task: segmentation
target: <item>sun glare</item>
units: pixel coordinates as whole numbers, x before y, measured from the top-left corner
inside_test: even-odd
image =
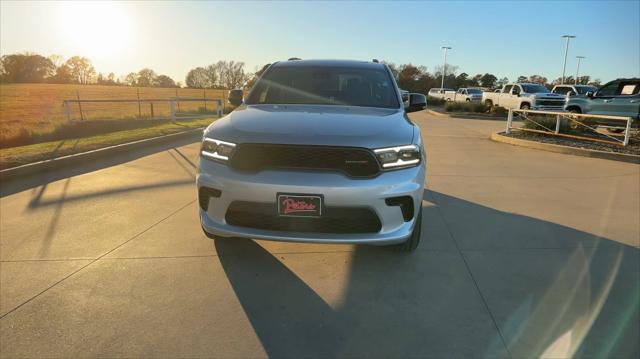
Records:
[[[72,49],[80,55],[90,57],[102,57],[123,56],[130,47],[133,35],[132,20],[122,3],[112,2],[61,2],[58,7],[58,19],[62,37],[62,41],[67,41]]]

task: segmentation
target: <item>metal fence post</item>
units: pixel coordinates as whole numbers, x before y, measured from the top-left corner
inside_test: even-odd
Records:
[[[506,134],[510,134],[511,133],[511,129],[513,117],[513,109],[509,109],[507,120],[506,130],[505,132]]]
[[[70,125],[72,121],[71,118],[71,110],[68,101],[64,100],[63,103],[64,108],[67,118],[68,125],[69,123]]]
[[[203,89],[203,97],[204,107],[204,111],[207,112],[207,106],[206,93],[206,89],[207,88]]]
[[[631,128],[631,124],[632,118],[629,118],[628,117],[626,126],[624,139],[623,146],[627,146],[629,142]]]
[[[218,117],[222,117],[223,115],[223,101],[219,99],[217,99],[217,105],[218,103],[217,110],[217,115]]]
[[[153,102],[150,102],[150,106],[151,118],[153,119],[155,117],[154,114],[154,106]]]
[[[555,132],[557,135],[560,131],[560,123],[561,119],[560,115],[556,115],[556,123]]]
[[[178,111],[180,111],[180,103],[178,99],[179,98],[178,91],[178,87],[177,89],[176,87],[175,92],[177,103]]]
[[[176,116],[175,101],[174,99],[170,99],[169,103],[170,105],[170,111],[172,123],[176,121]]]
[[[137,89],[137,100],[138,104],[139,118],[142,118],[141,113],[141,107],[140,98],[139,89]]]
[[[79,95],[79,91],[77,90],[76,92],[78,105],[81,119],[82,122],[84,119],[83,112],[81,104],[80,96]]]

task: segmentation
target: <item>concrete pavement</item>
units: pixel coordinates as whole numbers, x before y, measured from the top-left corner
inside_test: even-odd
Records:
[[[245,240],[207,240],[199,228],[194,177],[198,144],[158,148],[17,183],[3,183],[0,204],[0,357],[78,356],[143,357],[513,357],[638,357],[640,286],[640,165],[550,153],[496,143],[488,139],[489,134],[504,127],[502,122],[433,117],[420,112],[411,116],[422,128],[428,156],[428,178],[423,207],[423,240],[417,252],[408,255],[373,247],[341,245],[315,245]]]

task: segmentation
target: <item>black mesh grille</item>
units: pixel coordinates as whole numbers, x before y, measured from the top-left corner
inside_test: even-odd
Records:
[[[536,103],[537,105],[544,106],[564,106],[564,100],[537,100]]]
[[[255,173],[267,169],[300,169],[330,171],[339,171],[353,177],[373,177],[379,173],[379,166],[372,152],[366,149],[346,147],[306,146],[296,145],[247,144],[246,144],[239,144],[230,161],[230,166],[239,171]]]
[[[376,233],[380,231],[381,225],[379,218],[371,209],[359,207],[324,207],[322,217],[318,218],[290,217],[279,216],[277,212],[277,204],[271,204],[235,201],[230,204],[225,217],[227,223],[236,226],[267,230],[295,232],[334,233]]]

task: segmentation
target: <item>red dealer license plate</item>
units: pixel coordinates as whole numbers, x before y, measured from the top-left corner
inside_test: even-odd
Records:
[[[279,216],[310,217],[320,217],[322,214],[323,197],[320,195],[290,194],[277,194],[278,210]]]

